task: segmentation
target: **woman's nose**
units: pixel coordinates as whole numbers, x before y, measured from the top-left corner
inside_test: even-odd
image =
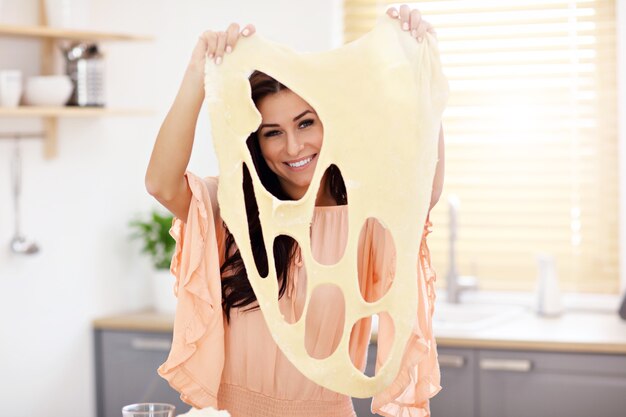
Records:
[[[291,156],[298,156],[298,155],[304,146],[304,145],[297,136],[296,134],[292,133],[288,133],[287,136],[287,154]]]

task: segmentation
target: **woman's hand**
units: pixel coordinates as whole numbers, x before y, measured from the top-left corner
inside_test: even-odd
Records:
[[[416,9],[412,9],[412,11],[408,5],[401,5],[399,11],[394,7],[390,7],[387,11],[387,14],[392,18],[399,19],[402,29],[406,31],[410,31],[411,36],[415,38],[420,42],[422,41],[426,33],[430,33],[436,37],[436,32],[430,23],[422,19],[421,13]]]
[[[231,23],[225,31],[206,31],[201,34],[195,47],[192,53],[191,60],[189,64],[189,69],[196,71],[203,75],[204,71],[205,63],[206,58],[213,59],[215,63],[219,65],[222,61],[225,54],[232,52],[241,36],[248,37],[255,33],[255,27],[250,23],[240,31],[240,26],[236,23]]]

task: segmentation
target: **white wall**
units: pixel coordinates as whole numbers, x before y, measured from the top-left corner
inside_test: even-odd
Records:
[[[9,253],[8,246],[13,230],[9,167],[14,141],[0,139],[0,415],[16,417],[55,415],[83,417],[96,415],[91,322],[93,318],[144,307],[149,301],[146,293],[149,264],[139,254],[139,242],[129,242],[127,223],[135,213],[146,212],[155,204],[145,191],[143,179],[154,138],[175,94],[192,48],[201,31],[208,28],[222,28],[232,21],[255,23],[259,34],[302,51],[324,51],[340,44],[340,0],[295,1],[285,0],[252,1],[184,0],[92,0],[92,27],[97,29],[155,35],[157,41],[150,43],[109,43],[103,45],[107,61],[108,105],[154,108],[154,115],[138,118],[59,119],[59,157],[53,160],[43,160],[40,140],[25,140],[22,145],[23,166],[22,231],[42,247],[41,254],[31,257],[17,257]],[[38,74],[39,65],[39,42],[34,40],[0,38],[0,69],[16,68],[23,71],[25,76]],[[215,174],[217,170],[210,139],[207,117],[201,117],[190,168],[201,175]],[[0,0],[0,24],[34,24],[37,20],[37,0]],[[0,118],[0,132],[41,130],[41,120]]]

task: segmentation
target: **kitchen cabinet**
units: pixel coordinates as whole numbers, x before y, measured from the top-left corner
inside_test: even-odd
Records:
[[[82,30],[62,29],[47,27],[47,20],[45,14],[44,0],[39,0],[39,26],[12,25],[0,24],[0,37],[34,38],[41,42],[41,56],[40,75],[48,75],[53,74],[55,42],[61,40],[84,41],[145,41],[152,40],[152,37],[135,35]],[[146,115],[149,111],[137,109],[108,109],[104,108],[56,107],[20,106],[16,108],[0,108],[0,117],[41,117],[43,121],[44,151],[44,157],[48,160],[57,156],[57,137],[58,117],[87,117],[112,115],[121,116]]]
[[[596,416],[609,417],[623,417],[626,413],[626,355],[549,352],[479,349],[461,349],[439,348],[439,354],[443,390],[431,400],[431,409],[433,417],[525,417],[529,416],[580,417]]]
[[[526,339],[508,340],[498,332],[499,339],[474,337],[438,338],[437,342],[443,389],[431,401],[432,417],[516,417],[527,416],[574,417],[591,416],[614,417],[626,415],[626,346],[620,338],[624,330],[623,323],[616,318],[594,315],[576,315],[572,313],[559,319],[560,336],[553,337],[555,321],[550,322],[545,334],[541,326],[517,326],[525,330]],[[190,408],[180,402],[177,394],[156,373],[157,367],[166,360],[171,340],[173,317],[152,312],[137,312],[94,320],[96,336],[98,395],[98,417],[119,416],[119,408],[128,403],[147,400],[174,402],[181,412]],[[370,407],[371,398],[352,400],[358,417],[371,417]],[[371,344],[365,374],[372,376],[375,368],[376,344]],[[580,329],[582,324],[584,328],[602,328],[602,334],[576,331],[575,337],[568,337],[570,329]]]
[[[172,332],[152,332],[97,329],[94,332],[95,342],[97,405],[97,417],[120,417],[123,405],[141,402],[164,402],[176,405],[176,414],[188,411],[190,406],[180,401],[179,394],[170,387],[166,381],[157,374],[156,370],[166,359],[171,346]],[[378,416],[370,412],[371,398],[359,399],[354,398],[353,403],[358,417]],[[376,345],[371,345],[365,374],[372,377],[375,369],[376,353]]]
[[[353,404],[357,417],[364,417],[379,416],[376,414],[371,414],[371,397],[369,398],[353,398]],[[368,351],[367,362],[366,369],[364,373],[368,376],[374,376],[375,370],[377,351],[377,345],[374,343],[369,346]]]
[[[438,348],[438,354],[441,376],[441,383],[443,388],[431,401],[431,414],[435,417],[477,417],[481,415],[475,412],[476,391],[475,376],[476,352],[471,349],[465,349],[443,348]]]
[[[179,398],[179,394],[171,388],[167,382],[157,374],[156,370],[166,359],[170,349],[172,336],[171,332],[153,332],[102,330],[97,329],[94,334],[95,338],[95,348],[97,400],[97,417],[121,417],[121,407],[130,404],[144,402],[164,402],[176,405],[176,414],[181,414],[189,410],[190,406],[183,403]]]
[[[581,354],[544,352],[502,351],[482,350],[478,352],[478,403],[481,417],[520,417],[533,416],[578,417],[598,416],[607,417],[623,417],[626,413],[626,357],[615,355]]]

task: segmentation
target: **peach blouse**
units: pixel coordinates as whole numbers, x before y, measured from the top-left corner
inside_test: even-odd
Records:
[[[225,232],[217,203],[217,177],[200,178],[188,171],[186,177],[193,195],[186,224],[175,217],[170,233],[177,242],[171,266],[176,281],[174,290],[178,299],[171,352],[158,371],[180,395],[183,401],[197,408],[211,407],[228,410],[233,417],[302,417],[307,416],[342,417],[355,416],[350,397],[327,389],[309,380],[292,365],[275,343],[259,309],[247,312],[232,308],[230,323],[226,322],[221,305],[220,266],[224,259]],[[384,416],[405,417],[429,416],[429,401],[441,388],[435,341],[431,326],[435,295],[434,290],[435,273],[430,266],[430,258],[425,238],[430,230],[427,222],[419,256],[418,275],[419,306],[417,319],[403,356],[401,370],[392,384],[372,398],[372,411]],[[359,277],[364,300],[374,300],[391,284],[395,254],[387,231],[376,222],[367,223],[359,243]],[[313,357],[326,357],[333,351],[341,337],[344,309],[343,303],[333,301],[338,295],[330,291],[312,298],[307,316],[306,348]],[[347,206],[315,207],[311,230],[311,245],[315,259],[322,263],[333,263],[340,259],[347,236]],[[306,293],[306,270],[297,257],[286,292],[278,303],[287,321],[296,321],[302,313]],[[353,330],[350,342],[350,356],[359,369],[365,369],[370,332],[370,320],[361,320]],[[383,362],[392,343],[383,336],[392,327],[381,314],[379,327],[377,369]]]

